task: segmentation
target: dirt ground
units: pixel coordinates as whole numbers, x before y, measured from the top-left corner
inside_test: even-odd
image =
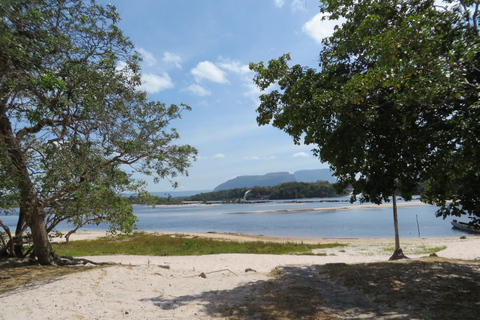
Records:
[[[269,280],[244,285],[224,293],[216,292],[217,297],[226,297],[219,302],[208,304],[209,298],[204,296],[206,303],[205,308],[210,309],[212,314],[219,315],[218,319],[371,319],[480,319],[480,261],[451,260],[440,258],[426,258],[414,260],[403,260],[395,262],[368,263],[362,264],[334,264],[307,266],[290,266],[280,267],[272,272]],[[49,282],[72,273],[87,271],[97,267],[42,267],[4,261],[0,263],[0,295],[5,295]]]

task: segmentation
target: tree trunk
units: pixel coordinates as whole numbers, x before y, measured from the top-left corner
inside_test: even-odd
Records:
[[[395,235],[395,251],[393,255],[391,256],[389,260],[398,260],[407,258],[403,253],[403,252],[400,246],[399,228],[398,225],[398,213],[397,209],[396,194],[394,190],[392,198],[393,210],[394,227]]]
[[[394,191],[392,199],[393,207],[393,217],[394,221],[395,241],[395,251],[400,250],[401,250],[400,243],[399,231],[398,222],[398,212],[397,210],[396,195]]]
[[[45,215],[43,207],[35,206],[28,208],[26,216],[27,223],[31,230],[34,249],[34,253],[38,260],[40,264],[45,265],[50,265],[54,264],[54,259],[55,255],[48,238],[48,234],[46,228],[44,219]]]
[[[8,237],[8,241],[7,242],[2,238],[4,237],[0,236],[2,242],[3,248],[0,252],[0,257],[4,253],[10,256],[14,256],[14,245],[13,238],[11,234],[10,229],[4,223],[3,225],[3,221],[0,218],[0,225],[4,230]]]
[[[7,111],[5,101],[0,101],[0,141],[8,153],[11,162],[12,168],[17,172],[15,181],[17,185],[20,195],[20,209],[19,220],[17,226],[17,231],[21,229],[24,220],[30,228],[32,233],[34,249],[35,254],[42,265],[50,265],[54,263],[54,254],[50,244],[45,226],[45,212],[44,210],[45,204],[40,201],[28,170],[27,165],[26,155],[18,138],[18,133],[14,134],[10,120],[6,115]],[[16,234],[16,237],[21,236],[21,234]],[[15,251],[22,249],[16,248]]]
[[[24,209],[21,207],[19,211],[19,216],[16,228],[14,239],[15,247],[14,247],[15,254],[18,258],[23,256],[23,243],[22,239],[24,232],[25,214],[25,210],[21,210]]]

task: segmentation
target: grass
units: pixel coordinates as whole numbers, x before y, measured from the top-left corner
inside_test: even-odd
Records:
[[[425,245],[419,245],[413,248],[408,248],[408,247],[403,250],[406,255],[410,254],[414,254],[418,255],[423,254],[429,254],[438,252],[443,250],[447,248],[447,246],[443,246],[433,247]],[[388,247],[383,250],[389,252],[393,252],[395,251],[395,247]]]
[[[227,241],[174,235],[163,235],[149,234],[141,232],[136,232],[129,235],[121,235],[113,237],[105,237],[93,240],[89,240],[73,241],[68,244],[54,244],[53,247],[57,255],[78,256],[105,255],[115,255],[119,254],[126,255],[175,256],[202,255],[228,253],[271,254],[311,254],[312,249],[319,249],[332,248],[345,245],[339,243],[321,244],[308,244],[287,242],[283,243],[265,242],[260,241],[248,242]]]
[[[412,254],[426,254],[435,253],[443,250],[447,248],[447,246],[431,247],[424,245],[420,245],[414,250],[413,250]]]

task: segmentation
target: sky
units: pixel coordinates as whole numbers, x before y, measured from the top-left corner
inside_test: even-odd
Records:
[[[241,175],[261,175],[271,172],[294,172],[300,170],[328,168],[328,164],[320,162],[312,153],[313,146],[295,145],[288,134],[271,126],[258,126],[256,121],[260,92],[253,82],[254,73],[248,69],[249,62],[267,62],[286,53],[291,53],[292,63],[317,68],[322,39],[332,33],[335,23],[330,21],[320,21],[319,2],[315,0],[112,0],[96,0],[101,4],[114,4],[122,19],[118,25],[131,40],[142,57],[142,89],[148,93],[149,99],[163,102],[167,105],[185,103],[193,109],[183,114],[182,118],[171,123],[181,136],[174,144],[188,144],[198,149],[199,155],[188,172],[188,176],[180,176],[175,179],[180,185],[174,190],[167,179],[155,184],[151,177],[135,175],[147,181],[149,192],[212,190],[221,183]]]

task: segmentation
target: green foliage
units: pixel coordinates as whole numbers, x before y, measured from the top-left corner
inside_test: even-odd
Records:
[[[269,195],[271,194],[272,187],[265,187],[255,186],[257,187],[253,187],[247,195],[247,200],[260,200],[269,199]]]
[[[318,183],[292,182],[286,182],[288,183],[283,183],[272,188],[272,191],[270,195],[270,200],[283,199],[295,199],[314,198],[333,197],[337,195],[337,194],[333,186],[331,186],[328,182]]]
[[[130,235],[121,235],[113,237],[106,237],[95,240],[89,240],[73,241],[68,244],[55,244],[54,248],[57,254],[70,256],[103,255],[121,254],[132,255],[173,256],[196,255],[231,253],[270,254],[297,254],[310,253],[314,249],[320,249],[337,247],[343,245],[338,243],[324,244],[312,244],[294,243],[288,242],[284,243],[264,242],[260,241],[250,242],[221,241],[204,238],[193,238],[178,236],[148,234],[140,232],[136,232]]]
[[[171,121],[181,118],[181,113],[191,108],[186,105],[166,105],[160,102],[148,100],[145,92],[138,91],[141,75],[139,66],[140,58],[135,51],[133,45],[117,26],[119,19],[118,13],[112,5],[103,6],[81,0],[10,0],[0,2],[0,208],[9,208],[15,205],[20,206],[20,224],[29,226],[36,235],[44,228],[42,221],[47,221],[47,230],[51,231],[60,220],[69,220],[79,227],[87,223],[109,223],[114,230],[131,231],[135,220],[131,207],[121,194],[125,192],[137,192],[142,190],[144,182],[133,179],[132,173],[137,172],[172,181],[179,174],[186,174],[197,151],[191,146],[173,144],[180,136],[170,125]]]
[[[158,205],[175,204],[179,204],[183,201],[180,199],[173,198],[170,196],[166,198],[158,196],[154,196],[149,194],[141,194],[137,195],[134,195],[127,197],[129,204],[154,205]]]
[[[296,182],[290,182],[284,183],[271,187],[238,188],[234,189],[217,191],[215,192],[203,193],[186,198],[185,200],[194,201],[229,201],[242,199],[247,191],[251,190],[247,195],[247,200],[266,200],[289,199],[318,198],[337,196],[337,194],[333,186],[327,181],[319,181],[314,183]]]
[[[342,19],[342,24],[336,28],[332,36],[323,40],[323,47],[319,57],[319,71],[297,65],[289,66],[290,55],[284,55],[265,64],[261,62],[250,66],[256,73],[254,81],[261,89],[269,92],[262,95],[257,118],[259,125],[271,124],[292,136],[295,142],[315,145],[314,151],[321,161],[329,163],[339,182],[337,186],[339,192],[349,185],[353,186],[353,195],[361,194],[360,200],[377,203],[386,202],[395,191],[408,201],[416,193],[419,182],[426,181],[424,201],[442,204],[441,215],[468,213],[480,217],[480,196],[477,191],[480,184],[479,149],[479,112],[480,72],[480,40],[478,26],[478,6],[470,7],[459,1],[447,1],[449,6],[437,6],[434,1],[400,0],[367,0],[356,2],[340,0],[323,0],[320,7],[325,19]],[[446,202],[453,198],[451,205]]]
[[[247,188],[235,188],[237,189],[223,190],[198,194],[190,197],[186,198],[186,200],[193,201],[229,201],[239,199],[243,199],[245,192],[251,189]]]

